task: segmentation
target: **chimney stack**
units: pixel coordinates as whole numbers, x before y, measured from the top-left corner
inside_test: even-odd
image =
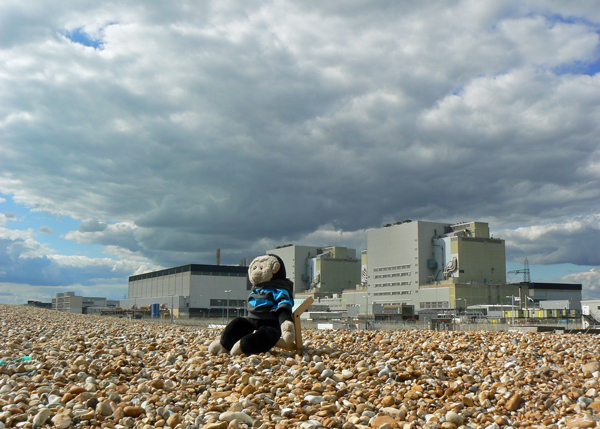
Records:
[[[220,250],[218,247],[216,250],[216,265],[219,266],[220,264]]]

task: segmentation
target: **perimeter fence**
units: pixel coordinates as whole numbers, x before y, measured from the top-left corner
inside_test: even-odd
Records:
[[[328,329],[332,328],[350,330],[423,330],[448,331],[539,331],[542,325],[545,331],[554,331],[559,332],[583,329],[581,322],[571,321],[567,323],[550,323],[538,324],[516,323],[493,323],[484,321],[465,323],[452,323],[428,321],[381,321],[369,322],[365,326],[365,322],[336,322],[321,320],[302,320],[302,329]],[[223,329],[228,322],[228,319],[214,318],[177,318],[171,319],[167,318],[161,319],[145,318],[141,320],[164,324],[172,324],[205,328]]]

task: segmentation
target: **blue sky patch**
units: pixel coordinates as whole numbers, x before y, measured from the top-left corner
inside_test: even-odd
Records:
[[[102,40],[93,37],[85,32],[83,28],[79,28],[72,30],[64,30],[62,34],[69,39],[75,43],[77,43],[97,49],[101,50],[103,48],[103,44]]]

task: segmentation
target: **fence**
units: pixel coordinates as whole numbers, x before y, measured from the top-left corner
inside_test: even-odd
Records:
[[[422,321],[370,321],[365,328],[365,321],[357,322],[350,322],[344,323],[345,329],[352,330],[360,329],[377,330],[410,330],[463,331],[537,331],[539,326],[543,326],[545,330],[554,331],[574,330],[582,329],[582,322],[572,320],[553,323],[534,324],[529,323],[490,323],[483,321],[468,323],[447,323],[424,320]],[[159,319],[145,318],[139,320],[150,321],[155,323],[170,324],[174,324],[182,326],[189,326],[201,328],[211,328],[222,329],[227,323],[227,319],[221,318],[202,319],[198,318],[189,318]],[[302,329],[317,329],[319,324],[327,323],[329,321],[309,320],[302,320]]]

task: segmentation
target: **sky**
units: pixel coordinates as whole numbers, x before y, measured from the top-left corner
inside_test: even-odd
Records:
[[[506,240],[507,270],[521,270],[527,257],[533,281],[582,283],[584,299],[600,298],[600,13],[597,2],[533,1],[524,0],[419,2],[349,0],[321,2],[263,1],[109,1],[67,0],[60,2],[3,0],[0,9],[0,303],[21,304],[30,299],[48,301],[58,292],[71,291],[87,296],[125,297],[129,275],[191,263],[212,264],[219,247],[223,264],[233,264],[285,243],[366,249],[366,230],[404,219],[446,222],[487,221],[494,237]],[[509,274],[509,280],[520,280],[520,274]]]

